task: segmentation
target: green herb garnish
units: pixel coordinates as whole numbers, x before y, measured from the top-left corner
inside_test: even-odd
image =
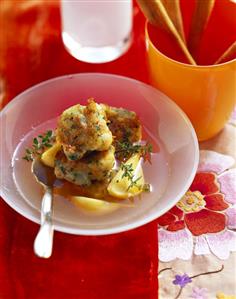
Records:
[[[127,164],[121,163],[121,169],[124,173],[123,172],[122,178],[123,178],[127,177],[130,182],[129,187],[128,185],[127,191],[128,191],[133,187],[135,186],[139,188],[142,188],[142,186],[138,186],[137,183],[141,178],[141,177],[136,178],[138,179],[134,179],[134,176],[133,171],[134,171],[132,163],[131,164]]]
[[[119,160],[126,160],[132,156],[133,155],[138,153],[145,159],[143,160],[148,160],[150,163],[150,154],[153,150],[152,144],[148,143],[144,145],[137,144],[133,144],[127,141],[123,142],[116,141],[118,142],[115,143],[116,151],[116,155]]]
[[[122,180],[125,176],[126,177],[131,180],[133,176],[133,166],[132,162],[131,164],[126,164],[122,163],[121,166],[121,170],[124,172],[122,176]]]
[[[55,137],[52,130],[50,130],[45,133],[45,134],[38,135],[38,137],[33,138],[32,146],[30,148],[26,148],[25,152],[25,156],[21,157],[25,160],[28,161],[33,161],[33,159],[37,156],[41,156],[43,152],[44,152],[46,148],[52,147],[52,146],[55,141]]]

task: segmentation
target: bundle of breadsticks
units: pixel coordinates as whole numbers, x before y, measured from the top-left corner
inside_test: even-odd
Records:
[[[182,17],[180,6],[180,0],[137,0],[138,3],[142,11],[147,19],[152,25],[160,27],[169,33],[176,42],[178,46],[188,62],[193,65],[197,64],[196,62],[197,50],[201,40],[202,36],[212,12],[216,0],[196,0],[195,9],[193,15],[188,41],[186,41],[184,33]],[[234,42],[215,62],[214,64],[218,64],[229,60],[232,56],[236,54],[236,42]]]

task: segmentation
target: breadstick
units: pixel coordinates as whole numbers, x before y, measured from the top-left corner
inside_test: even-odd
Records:
[[[196,65],[196,63],[191,55],[188,50],[184,42],[181,37],[170,18],[164,6],[161,1],[162,0],[149,0],[151,1],[143,0],[137,0],[138,3],[141,9],[146,17],[150,23],[156,26],[159,26],[169,33],[173,38],[176,42],[182,52],[189,63],[193,65]]]
[[[232,57],[236,55],[236,40],[235,42],[231,44],[223,54],[218,58],[214,64],[217,64],[225,62],[231,59],[232,59]]]
[[[215,0],[196,0],[196,5],[193,16],[188,40],[188,48],[193,57],[196,59],[200,42],[202,37],[202,35],[205,29],[215,3]]]
[[[181,37],[184,42],[186,43],[184,30],[182,16],[180,5],[180,0],[161,0],[169,16],[177,30]]]

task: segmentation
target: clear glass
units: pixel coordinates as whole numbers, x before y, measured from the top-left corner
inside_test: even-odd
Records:
[[[61,0],[62,35],[62,38],[65,46],[69,53],[77,59],[85,62],[94,63],[102,63],[111,61],[116,59],[119,57],[128,49],[131,42],[132,24],[132,0],[88,0],[84,1],[78,0]]]

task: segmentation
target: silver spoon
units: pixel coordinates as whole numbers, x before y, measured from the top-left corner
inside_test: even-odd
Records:
[[[52,220],[52,213],[53,203],[52,205],[53,197],[53,191],[52,193],[53,186],[56,180],[56,177],[54,173],[54,169],[43,164],[39,158],[38,158],[33,161],[32,166],[32,172],[39,183],[44,187],[45,191],[44,195],[42,199],[41,208],[41,226],[37,235],[34,242],[34,251],[36,255],[42,258],[48,258],[52,255],[53,239],[54,230]]]

